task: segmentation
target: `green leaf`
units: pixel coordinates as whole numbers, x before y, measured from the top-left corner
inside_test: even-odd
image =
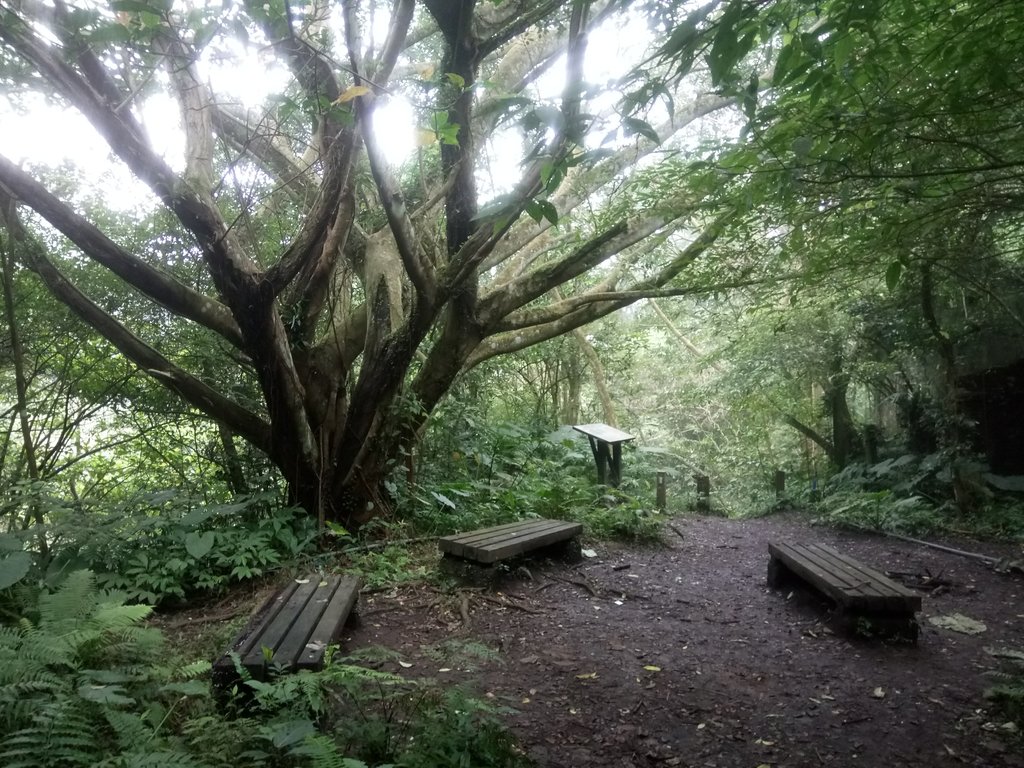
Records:
[[[528,215],[539,223],[545,218],[553,225],[557,226],[558,222],[558,215],[557,210],[553,204],[545,200],[532,200],[527,205],[525,209]]]
[[[149,3],[136,0],[114,0],[111,4],[111,8],[116,11],[143,13],[149,13],[159,15],[166,13],[170,7],[170,2],[153,2]]]
[[[308,736],[313,735],[316,731],[314,724],[308,720],[304,719],[282,723],[271,727],[268,734],[274,746],[280,749],[303,741]]]
[[[898,285],[904,266],[902,262],[897,260],[890,264],[886,271],[885,278],[886,286],[891,293]]]
[[[743,19],[744,3],[740,0],[733,0],[720,19],[719,28],[707,58],[713,84],[719,85],[726,79],[734,67],[747,51],[743,49],[739,35],[739,26]]]
[[[113,43],[128,42],[132,36],[132,31],[123,25],[114,23],[101,26],[91,30],[83,30],[83,36],[87,36],[90,44]]]
[[[447,80],[461,90],[465,89],[466,83],[464,78],[458,74],[453,72],[449,72],[444,74]]]
[[[122,686],[116,685],[95,685],[86,683],[79,687],[78,692],[79,696],[85,700],[103,704],[125,706],[135,703],[135,699],[129,697],[125,695],[126,691]]]
[[[32,557],[30,553],[20,550],[0,559],[0,590],[5,589],[15,584],[25,577],[29,570],[32,564]]]
[[[431,491],[431,493],[439,502],[448,507],[452,509],[456,509],[456,505],[451,499],[446,496],[442,494],[437,492]]]
[[[840,33],[834,44],[833,56],[836,70],[842,70],[848,61],[853,50],[855,41],[853,35],[848,32]]]
[[[655,144],[660,145],[661,140],[656,131],[648,122],[637,118],[628,117],[624,117],[622,121],[623,127],[628,135],[638,134],[654,142]]]
[[[197,560],[201,559],[209,553],[215,542],[215,534],[212,530],[201,534],[195,532],[191,532],[185,536],[185,546],[187,553]]]

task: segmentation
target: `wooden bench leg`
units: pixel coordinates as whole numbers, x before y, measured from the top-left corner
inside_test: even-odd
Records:
[[[778,560],[774,559],[770,559],[768,564],[767,575],[767,583],[770,588],[775,589],[779,589],[788,585],[794,581],[794,577],[791,571],[782,563]]]
[[[887,614],[856,612],[838,607],[834,615],[836,623],[844,632],[866,638],[907,642],[916,644],[919,634],[919,625],[913,613],[905,614],[901,613]]]

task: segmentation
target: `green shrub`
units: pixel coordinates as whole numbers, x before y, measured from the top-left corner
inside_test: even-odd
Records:
[[[201,505],[180,494],[169,492],[151,495],[132,504],[109,509],[86,509],[56,521],[58,555],[50,569],[58,572],[73,564],[94,570],[101,586],[122,590],[132,599],[155,604],[170,599],[180,600],[199,591],[215,590],[237,582],[258,578],[287,562],[293,562],[309,548],[316,535],[316,521],[299,508],[274,506],[273,499],[257,496],[222,505]]]
[[[985,691],[985,697],[994,703],[1005,715],[1013,720],[1019,725],[1024,725],[1024,651],[1008,649],[985,649],[992,655],[1002,661],[1002,668],[988,672],[988,676],[996,682]]]
[[[361,658],[329,663],[323,671],[288,674],[267,682],[247,681],[256,705],[239,713],[224,713],[214,708],[206,678],[210,663],[181,664],[170,661],[159,631],[141,625],[152,609],[148,606],[124,604],[124,595],[98,590],[93,574],[78,570],[53,591],[38,593],[21,607],[23,615],[14,625],[0,625],[0,764],[7,768],[178,766],[201,768],[337,766],[341,768],[364,768],[385,763],[396,766],[458,765],[511,768],[525,764],[491,708],[461,693],[427,680],[411,680],[358,665]]]

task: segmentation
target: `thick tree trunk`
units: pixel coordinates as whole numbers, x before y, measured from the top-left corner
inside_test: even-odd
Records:
[[[833,451],[831,457],[834,464],[839,468],[843,468],[860,453],[859,436],[848,404],[847,397],[850,382],[849,375],[843,371],[843,362],[841,357],[837,357],[833,362],[832,374],[824,387],[824,400],[832,425],[832,439]]]

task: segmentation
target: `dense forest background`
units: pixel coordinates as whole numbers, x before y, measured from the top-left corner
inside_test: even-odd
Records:
[[[376,538],[402,540],[538,515],[583,519],[594,536],[656,537],[655,474],[669,476],[669,515],[694,507],[694,474],[711,478],[713,510],[728,515],[762,514],[783,503],[864,528],[1019,536],[1024,529],[1021,379],[1024,375],[1024,52],[1024,6],[1009,1],[716,0],[706,4],[610,0],[181,3],[147,0],[82,3],[0,0],[0,131],[0,255],[4,310],[0,338],[0,606],[17,618],[15,593],[85,568],[135,601],[175,602]],[[570,425],[603,421],[632,433],[621,489],[596,488],[588,444]],[[371,550],[371,566],[396,574],[409,566],[406,552]]]

